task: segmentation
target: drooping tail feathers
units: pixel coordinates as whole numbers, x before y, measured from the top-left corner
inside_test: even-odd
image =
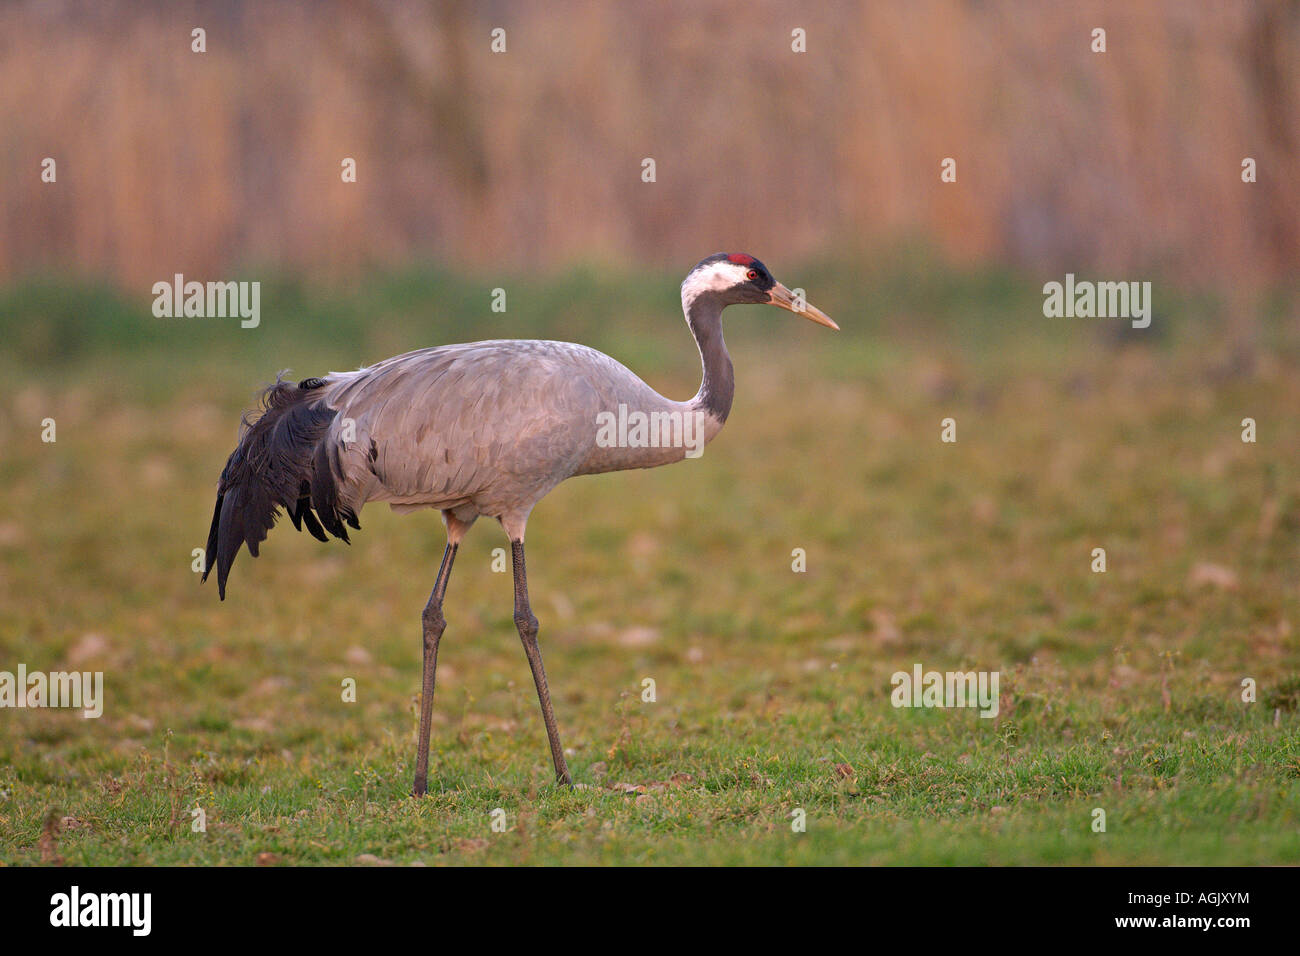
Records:
[[[338,455],[330,453],[326,436],[337,412],[322,401],[318,390],[327,382],[312,377],[297,384],[283,380],[283,373],[261,394],[260,413],[254,420],[249,412],[243,417],[240,438],[221,475],[206,551],[203,582],[215,565],[220,596],[223,601],[229,570],[241,546],[246,543],[253,558],[279,513],[283,506],[298,531],[304,526],[317,540],[328,541],[326,531],[347,542],[348,538],[344,522],[359,530],[356,514],[338,500]]]

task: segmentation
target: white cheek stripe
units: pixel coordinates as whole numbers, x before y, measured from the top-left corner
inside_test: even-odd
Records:
[[[711,264],[688,275],[682,286],[682,297],[684,302],[688,304],[703,292],[720,292],[735,287],[746,280],[749,267],[723,260]]]

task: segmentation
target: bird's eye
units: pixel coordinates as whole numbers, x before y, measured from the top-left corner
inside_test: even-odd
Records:
[[[755,280],[758,278],[758,274],[756,270],[752,270],[752,269],[747,272],[747,279],[751,280]]]

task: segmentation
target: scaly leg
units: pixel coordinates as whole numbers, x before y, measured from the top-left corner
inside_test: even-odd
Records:
[[[568,770],[560,740],[537,638],[538,623],[529,606],[523,540],[512,540],[515,606],[514,618],[535,682],[547,732],[557,781],[572,786],[572,779]]]
[[[423,641],[423,674],[417,760],[413,790],[414,796],[423,796],[427,790],[427,776],[433,699],[435,685],[438,648],[446,623],[442,609],[447,584],[458,545],[449,541],[444,554],[435,585],[422,615]]]

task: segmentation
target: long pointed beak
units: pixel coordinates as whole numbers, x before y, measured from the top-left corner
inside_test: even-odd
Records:
[[[839,330],[839,326],[828,316],[820,310],[809,304],[800,297],[796,297],[792,291],[778,281],[769,292],[770,304],[778,306],[833,330]]]

